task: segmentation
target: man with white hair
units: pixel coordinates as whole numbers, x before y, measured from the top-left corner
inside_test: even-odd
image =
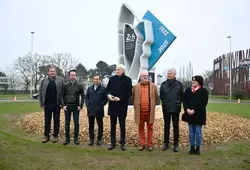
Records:
[[[148,151],[152,151],[153,149],[153,125],[155,117],[155,108],[159,97],[158,94],[157,86],[153,83],[149,81],[149,75],[148,71],[142,71],[140,75],[140,82],[133,87],[132,94],[132,101],[134,105],[134,117],[135,123],[139,125],[139,130],[140,144],[139,151],[141,151],[145,149],[145,134],[144,130],[145,122],[147,123],[147,127],[148,137],[147,136],[148,143],[147,141],[148,147]]]
[[[181,104],[183,101],[183,87],[182,83],[176,80],[176,71],[173,67],[167,71],[167,80],[162,83],[160,89],[160,98],[162,103],[162,107],[164,120],[164,145],[162,149],[163,150],[167,150],[169,147],[169,142],[170,122],[172,116],[173,129],[174,133],[174,152],[178,152],[179,148],[178,146],[179,140],[179,116],[181,109]]]
[[[107,96],[109,100],[108,115],[110,115],[111,133],[111,144],[108,150],[111,150],[115,148],[116,144],[116,130],[117,118],[119,119],[120,129],[120,138],[121,150],[124,151],[126,150],[125,143],[125,123],[127,114],[128,104],[128,99],[131,97],[132,93],[132,83],[131,78],[125,75],[125,73],[126,69],[124,65],[117,65],[116,70],[116,75],[110,77],[107,87],[107,92],[108,96]]]

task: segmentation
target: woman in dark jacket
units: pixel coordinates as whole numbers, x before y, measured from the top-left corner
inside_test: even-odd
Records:
[[[205,87],[204,89],[203,86],[203,80],[202,76],[194,76],[192,79],[192,87],[190,87],[185,90],[184,97],[184,101],[183,103],[184,107],[184,111],[185,111],[182,117],[182,121],[188,122],[189,126],[189,137],[191,148],[189,152],[189,154],[195,154],[200,155],[200,147],[202,140],[202,125],[206,125],[206,108],[208,100],[208,92]]]

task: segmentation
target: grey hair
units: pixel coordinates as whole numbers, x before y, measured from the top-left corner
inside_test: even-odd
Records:
[[[126,72],[126,68],[123,64],[119,64],[115,67],[118,68],[122,69],[124,73]]]
[[[142,73],[148,73],[149,75],[149,72],[145,70],[143,71],[141,71],[140,75],[141,77]]]
[[[167,72],[171,72],[175,74],[176,76],[176,70],[174,68],[170,68],[170,70],[169,68]]]

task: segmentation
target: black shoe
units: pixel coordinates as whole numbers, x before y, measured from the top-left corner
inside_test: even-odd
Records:
[[[195,155],[196,153],[196,155],[200,155],[200,147],[196,147]]]
[[[91,139],[88,145],[91,146],[94,144],[94,141],[92,140]]]
[[[70,143],[70,139],[68,138],[67,137],[63,143],[63,145],[66,145]]]
[[[80,144],[79,140],[80,139],[76,138],[75,137],[74,142],[77,146],[78,145]]]
[[[153,151],[153,147],[152,146],[148,146],[148,151],[151,151],[149,152]]]
[[[179,146],[176,144],[175,143],[173,151],[176,152],[180,151],[179,150]]]
[[[194,146],[191,146],[189,153],[190,154],[195,154],[196,151]]]
[[[112,150],[117,146],[115,144],[111,144],[108,148],[108,150]]]
[[[103,141],[99,140],[97,142],[97,146],[101,146],[102,142]]]
[[[163,151],[167,150],[168,148],[169,150],[169,144],[165,143],[162,148]]]
[[[51,139],[47,136],[44,136],[42,140],[42,143],[46,143]]]
[[[121,148],[122,151],[125,151],[126,149],[126,147],[123,143],[120,148]]]
[[[54,143],[57,143],[59,140],[57,136],[54,136],[52,139],[53,144]]]

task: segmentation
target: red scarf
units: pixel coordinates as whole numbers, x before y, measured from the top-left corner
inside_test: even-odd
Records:
[[[192,86],[191,91],[192,89],[193,94],[194,93],[202,87],[199,85],[196,87]]]

